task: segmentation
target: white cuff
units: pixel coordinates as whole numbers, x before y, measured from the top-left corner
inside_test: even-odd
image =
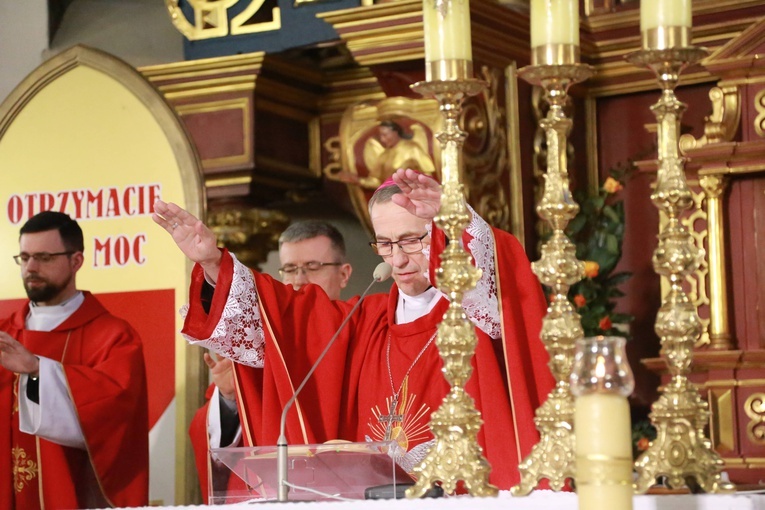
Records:
[[[216,385],[208,406],[207,429],[210,448],[217,448],[229,446],[229,445],[221,445],[222,425],[221,426],[220,406],[221,402],[234,412],[238,413],[235,401],[229,401],[221,396],[220,391]],[[237,445],[240,440],[242,435],[241,425],[238,425],[236,433],[230,445]],[[230,406],[233,402],[233,408]]]
[[[19,383],[19,428],[23,432],[37,436],[63,446],[85,449],[86,445],[76,410],[70,396],[66,376],[62,365],[56,361],[40,356],[39,379],[39,404],[33,402],[26,397],[26,389],[29,377],[25,374],[21,375]]]

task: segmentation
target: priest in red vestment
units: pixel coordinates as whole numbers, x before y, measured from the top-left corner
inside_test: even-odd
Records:
[[[20,253],[14,257],[19,265],[29,301],[9,317],[0,321],[0,457],[5,459],[0,466],[0,508],[12,510],[99,508],[111,506],[142,506],[148,504],[148,414],[147,391],[141,341],[133,328],[124,321],[113,316],[90,293],[77,290],[74,277],[83,264],[83,234],[77,223],[65,214],[49,211],[34,216],[21,228]]]
[[[290,444],[310,444],[335,439],[355,441],[394,439],[405,453],[397,461],[408,470],[420,461],[433,443],[428,420],[449,389],[441,373],[442,361],[433,340],[449,301],[431,282],[447,239],[432,222],[440,207],[441,188],[434,180],[411,170],[398,170],[391,185],[380,188],[370,200],[370,213],[376,239],[372,244],[380,256],[393,267],[394,285],[389,293],[367,297],[304,388],[287,419],[287,438]],[[215,237],[204,224],[177,205],[157,201],[154,220],[171,234],[181,250],[197,264],[192,275],[191,297],[183,332],[189,340],[236,361],[237,395],[245,443],[252,445],[275,445],[279,431],[280,411],[355,302],[332,301],[314,285],[297,291],[267,276],[247,269],[228,252],[217,250]],[[471,209],[472,219],[461,240],[483,272],[480,282],[463,298],[463,307],[478,335],[473,374],[466,386],[485,422],[478,439],[492,468],[490,481],[504,490],[519,482],[518,465],[539,439],[533,420],[534,413],[555,383],[547,366],[548,356],[538,336],[545,307],[541,289],[519,244],[511,235],[492,228]],[[212,285],[215,289],[208,308],[199,299],[205,286]]]
[[[293,223],[280,235],[278,252],[281,265],[279,272],[282,281],[297,290],[309,284],[315,284],[322,288],[331,300],[340,300],[341,292],[347,285],[352,272],[352,265],[347,261],[345,241],[340,231],[327,222],[307,220]],[[209,484],[213,468],[219,471],[220,467],[211,465],[209,449],[238,445],[242,437],[236,401],[236,385],[233,372],[233,362],[225,357],[217,360],[205,352],[204,359],[209,368],[213,381],[206,393],[207,403],[196,412],[189,429],[200,485],[203,503],[209,501]]]

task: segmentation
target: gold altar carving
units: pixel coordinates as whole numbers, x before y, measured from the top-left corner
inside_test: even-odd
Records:
[[[347,108],[341,119],[339,136],[328,139],[323,146],[329,161],[323,166],[323,175],[329,179],[346,183],[357,216],[367,228],[371,229],[368,218],[367,201],[374,189],[395,170],[391,163],[397,162],[440,178],[441,150],[433,135],[441,128],[443,121],[436,101],[401,97],[391,97],[380,101],[357,104]],[[459,124],[466,133],[466,140],[463,147],[464,169],[461,174],[468,202],[491,225],[504,230],[512,229],[506,180],[509,172],[520,172],[519,166],[514,169],[510,146],[516,143],[507,136],[507,115],[517,115],[516,105],[500,106],[498,89],[502,86],[503,72],[485,66],[480,70],[481,77],[489,86],[477,96],[465,99],[460,112]],[[396,122],[411,139],[398,141],[391,149],[401,145],[400,157],[384,146],[381,132],[390,121]],[[513,200],[522,196],[520,191],[513,190]]]
[[[701,327],[701,333],[694,347],[697,348],[708,345],[710,341],[709,327],[710,319],[708,315],[710,303],[708,287],[709,283],[709,260],[703,256],[699,260],[698,265],[694,271],[687,275],[686,280],[688,287],[688,295],[694,307],[698,310],[704,307],[705,314],[698,316]],[[688,180],[691,203],[688,213],[684,215],[681,221],[688,231],[692,240],[700,253],[704,254],[708,236],[708,222],[707,213],[704,207],[706,200],[706,193],[702,190],[698,190],[699,183],[694,180]],[[664,287],[668,288],[669,284],[664,280]]]
[[[421,463],[413,469],[417,476],[416,484],[407,490],[407,497],[414,498],[421,497],[434,483],[439,482],[447,493],[453,493],[461,480],[470,494],[477,496],[496,496],[499,490],[488,482],[490,467],[476,438],[482,424],[482,419],[465,387],[472,372],[471,360],[475,350],[477,340],[473,326],[462,309],[462,298],[465,292],[475,287],[482,272],[471,264],[471,257],[460,243],[449,243],[441,256],[442,263],[436,275],[438,288],[449,296],[450,305],[438,330],[437,346],[444,362],[444,374],[451,387],[439,408],[431,416],[430,427],[436,442]],[[459,239],[470,220],[460,176],[462,172],[462,149],[466,134],[459,126],[460,111],[464,99],[479,93],[486,84],[470,77],[472,73],[465,69],[457,79],[446,81],[425,81],[413,85],[414,90],[426,97],[436,97],[445,123],[437,135],[442,148],[442,180],[443,192],[441,209],[435,221],[449,239]]]
[[[411,99],[403,97],[391,97],[378,102],[357,104],[347,108],[341,119],[340,126],[341,165],[327,165],[323,170],[325,176],[330,179],[346,183],[355,212],[367,229],[372,232],[367,209],[368,199],[376,188],[399,168],[413,168],[440,179],[441,151],[435,140],[434,133],[442,129],[443,120],[438,110],[438,103],[431,99]]]
[[[732,387],[727,387],[717,388],[707,388],[707,399],[714,418],[710,424],[710,437],[712,444],[716,451],[733,451],[735,447],[736,429],[734,404],[735,396]]]
[[[289,224],[289,220],[286,215],[278,211],[241,207],[229,207],[209,212],[207,218],[208,225],[215,234],[220,244],[230,250],[246,266],[256,269],[266,261],[269,252],[274,251],[278,248],[278,240],[281,233]]]
[[[706,195],[707,245],[709,309],[709,321],[707,330],[709,342],[709,348],[717,350],[727,350],[733,348],[729,323],[727,267],[725,245],[725,225],[722,199],[729,181],[728,177],[717,175],[705,175],[700,177],[699,182]]]
[[[755,110],[758,114],[754,121],[754,128],[757,135],[761,137],[765,137],[765,89],[761,89],[755,96],[754,101],[754,106]]]
[[[342,160],[342,146],[339,136],[333,136],[326,139],[323,145],[323,149],[326,153],[328,162],[322,169],[322,174],[329,176],[339,173],[343,171]]]
[[[181,118],[192,117],[196,115],[202,115],[212,112],[235,111],[241,114],[242,153],[212,158],[202,159],[203,169],[208,170],[233,166],[246,166],[253,158],[253,128],[250,114],[251,102],[249,98],[240,97],[238,98],[217,100],[200,103],[176,104],[175,110]]]
[[[277,30],[281,28],[281,12],[278,6],[272,7],[270,21],[252,22],[255,16],[264,6],[267,0],[187,0],[193,11],[191,22],[186,16],[180,6],[180,0],[165,0],[165,6],[172,23],[183,36],[192,41],[236,35]],[[228,11],[239,4],[243,4],[249,1],[242,11],[233,17],[229,24]]]
[[[743,407],[746,414],[751,420],[746,424],[747,438],[754,444],[761,445],[765,445],[765,394],[761,393],[755,393],[748,397]]]
[[[483,66],[480,71],[481,77],[488,85],[479,95],[465,102],[463,106],[460,124],[468,135],[463,150],[465,165],[464,180],[467,190],[468,200],[481,217],[493,226],[508,231],[511,227],[510,211],[508,205],[508,198],[503,180],[510,167],[510,158],[507,135],[505,110],[498,105],[498,89],[502,82],[502,72]]]
[[[687,485],[693,489],[708,492],[726,492],[734,489],[733,485],[722,480],[721,473],[723,462],[704,433],[709,417],[708,405],[688,378],[692,364],[694,347],[701,334],[702,328],[697,311],[683,288],[683,282],[698,266],[703,254],[680,219],[682,212],[692,206],[693,198],[684,174],[684,161],[679,154],[679,124],[685,105],[678,100],[674,92],[682,70],[705,55],[707,51],[693,47],[652,50],[648,49],[635,52],[628,57],[633,64],[650,68],[657,77],[662,90],[660,99],[652,108],[658,122],[658,168],[656,185],[651,198],[657,208],[666,216],[667,222],[659,234],[659,242],[653,257],[654,270],[669,281],[669,290],[663,297],[655,328],[661,340],[662,354],[669,368],[670,380],[662,389],[659,397],[652,407],[650,418],[657,431],[657,437],[635,463],[637,473],[636,490],[642,493],[656,483],[657,476],[665,476],[668,486],[675,488]]]
[[[712,107],[712,113],[705,118],[704,135],[697,139],[690,134],[685,134],[680,137],[680,149],[683,154],[690,150],[702,147],[709,144],[731,141],[738,130],[741,114],[740,93],[737,85],[721,85],[710,89],[709,96]]]
[[[568,63],[564,64],[530,65],[518,72],[527,81],[543,88],[549,107],[546,117],[539,122],[545,132],[547,146],[544,194],[537,207],[537,214],[547,222],[552,234],[542,247],[541,259],[532,264],[532,269],[543,284],[550,288],[553,296],[542,324],[541,336],[550,358],[549,365],[557,383],[543,404],[535,412],[535,423],[541,438],[519,466],[521,482],[510,490],[514,496],[528,495],[542,479],[548,479],[552,490],[561,490],[567,478],[575,478],[575,435],[573,427],[574,403],[569,381],[573,364],[576,341],[584,337],[581,321],[568,298],[568,289],[584,277],[584,263],[576,258],[576,248],[564,231],[570,220],[575,217],[579,209],[571,194],[568,176],[567,142],[572,123],[564,111],[569,87],[590,77],[594,69],[585,64]]]

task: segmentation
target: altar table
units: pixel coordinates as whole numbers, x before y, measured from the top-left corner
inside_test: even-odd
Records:
[[[497,498],[476,498],[468,496],[462,496],[417,500],[389,500],[334,502],[304,502],[284,503],[272,502],[244,503],[216,506],[215,508],[238,510],[268,509],[297,510],[381,510],[389,508],[399,510],[578,510],[577,498],[575,493],[558,493],[551,491],[542,490],[533,492],[529,497],[512,497],[508,491],[501,491]],[[633,510],[765,510],[765,494],[755,493],[737,493],[728,495],[703,494],[699,495],[635,495],[633,501]],[[201,506],[188,506],[184,507],[146,507],[146,510],[193,508],[199,510]]]

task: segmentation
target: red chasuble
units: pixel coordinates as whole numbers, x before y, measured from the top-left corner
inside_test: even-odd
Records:
[[[432,339],[449,303],[443,298],[431,313],[409,324],[394,324],[398,292],[395,284],[388,295],[379,294],[367,297],[301,393],[287,417],[287,437],[290,444],[319,443],[333,439],[358,441],[383,439],[388,434],[407,451],[433,438],[428,426],[431,413],[439,407],[449,388],[441,372],[442,362]],[[492,469],[490,481],[504,490],[520,481],[517,466],[539,439],[533,422],[534,412],[553,387],[554,380],[547,366],[548,356],[538,336],[545,308],[540,286],[519,243],[508,233],[493,229],[495,248],[495,275],[501,311],[502,339],[494,340],[475,327],[478,339],[472,376],[466,387],[485,421],[478,438]],[[318,286],[308,285],[297,292],[265,275],[253,273],[265,338],[265,365],[262,371],[236,363],[239,406],[245,441],[252,445],[275,445],[282,408],[355,302],[330,301]],[[183,333],[197,339],[209,338],[221,316],[232,283],[233,263],[225,253],[209,315],[205,313],[199,300],[204,274],[198,265],[192,274],[191,301]],[[444,246],[444,234],[434,228],[431,247],[431,273]],[[390,405],[397,394],[395,408]]]
[[[85,300],[78,310],[51,332],[28,331],[23,328],[29,305],[0,322],[0,328],[15,338],[33,353],[62,363],[68,386],[87,445],[87,450],[66,447],[18,431],[17,378],[12,372],[0,368],[0,404],[3,423],[0,427],[0,456],[5,459],[0,465],[0,508],[17,510],[91,508],[95,505],[128,506],[143,506],[148,504],[148,412],[146,378],[141,342],[135,330],[124,321],[113,316],[89,293],[85,292]],[[30,502],[27,492],[39,488],[42,493],[38,500]]]

